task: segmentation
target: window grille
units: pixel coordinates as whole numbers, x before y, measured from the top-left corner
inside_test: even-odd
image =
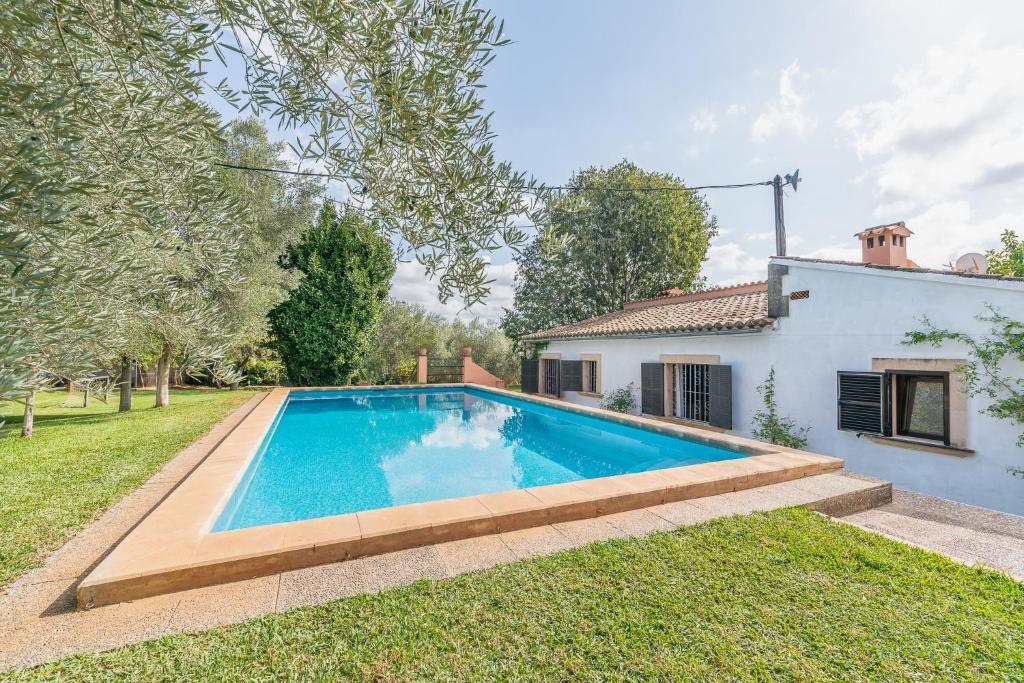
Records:
[[[560,395],[559,386],[559,360],[555,359],[543,359],[543,393],[556,396]]]
[[[674,416],[680,418],[703,423],[709,422],[710,416],[710,395],[709,366],[705,364],[674,364],[673,369],[675,389],[673,399]]]

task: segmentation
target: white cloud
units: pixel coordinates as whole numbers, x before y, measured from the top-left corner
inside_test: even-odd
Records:
[[[719,126],[716,114],[712,111],[706,108],[702,108],[695,114],[690,117],[690,126],[695,133],[710,135],[717,131]]]
[[[735,242],[713,243],[709,247],[705,273],[708,277],[709,286],[714,286],[734,284],[764,280],[767,274],[768,255],[754,255],[748,252],[739,244]]]
[[[940,203],[907,220],[907,226],[916,234],[908,239],[908,257],[924,267],[942,267],[952,262],[959,256],[968,252],[980,252],[998,246],[1001,233],[1005,229],[1024,225],[1024,211],[1013,213],[1004,213],[984,219],[978,219],[968,201],[961,200]]]
[[[756,142],[763,142],[783,132],[802,134],[816,125],[816,119],[806,112],[807,94],[800,92],[806,84],[807,76],[801,72],[798,60],[794,60],[791,64],[780,71],[778,86],[778,98],[768,104],[763,112],[754,120],[751,131],[751,137]]]
[[[498,265],[487,265],[487,278],[495,280],[490,285],[491,293],[485,301],[466,310],[462,302],[451,300],[443,305],[438,300],[436,282],[429,279],[420,264],[414,261],[399,263],[391,287],[390,294],[392,298],[410,303],[423,305],[429,312],[441,314],[448,318],[470,318],[477,317],[487,320],[498,320],[501,316],[503,307],[511,308],[514,294],[513,283],[517,265],[512,261]]]
[[[862,256],[861,250],[859,246],[833,246],[822,247],[800,255],[809,258],[845,261],[853,262],[857,263],[861,262]],[[852,235],[849,242],[854,242]]]
[[[503,438],[500,429],[507,419],[513,416],[515,411],[510,407],[497,404],[494,408],[471,414],[469,421],[465,421],[462,415],[450,415],[431,432],[422,437],[420,443],[425,447],[450,449],[459,448],[469,448],[475,450],[485,450],[495,442]]]
[[[969,190],[1024,182],[1024,77],[1024,46],[989,47],[980,34],[971,32],[955,44],[930,49],[924,63],[895,77],[896,94],[892,99],[865,103],[846,110],[837,123],[850,133],[852,145],[862,159],[881,159],[872,175],[879,200],[879,215],[898,215],[936,203],[959,199]]]
[[[726,115],[731,117],[736,116],[742,114],[746,112],[746,106],[735,103],[731,103],[733,104],[728,105],[725,111]]]

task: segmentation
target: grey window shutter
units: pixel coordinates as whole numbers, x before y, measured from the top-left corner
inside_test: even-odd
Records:
[[[725,365],[708,365],[709,391],[709,414],[708,423],[713,426],[725,429],[732,429],[732,393],[731,366]]]
[[[583,391],[583,385],[582,370],[583,362],[579,360],[562,360],[560,364],[560,387],[561,391]]]
[[[888,376],[884,373],[839,371],[838,376],[838,403],[837,410],[839,430],[868,434],[887,435],[891,430],[889,424],[889,402],[888,397],[889,387]]]
[[[524,393],[538,393],[539,366],[539,361],[534,359],[523,358],[521,362],[521,391]]]
[[[641,363],[641,412],[650,415],[663,416],[665,412],[664,407],[664,363]]]

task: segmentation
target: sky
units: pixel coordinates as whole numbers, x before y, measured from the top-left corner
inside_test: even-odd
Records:
[[[646,169],[672,173],[692,185],[762,181],[799,168],[803,182],[785,197],[789,255],[860,260],[860,248],[852,234],[866,227],[903,220],[915,234],[908,241],[908,256],[926,267],[941,267],[962,253],[994,247],[1003,228],[1024,229],[1024,20],[1024,2],[776,2],[762,3],[731,1],[480,0],[503,20],[512,44],[499,51],[486,76],[485,104],[493,111],[497,155],[547,184],[564,184],[577,169],[614,164],[625,157]],[[704,270],[711,285],[763,280],[774,243],[771,187],[706,191],[721,231],[711,244]],[[514,266],[506,249],[496,254],[488,271],[495,280],[488,302],[465,311],[460,303],[438,304],[433,286],[415,263],[399,264],[391,295],[449,316],[495,318],[511,303]]]

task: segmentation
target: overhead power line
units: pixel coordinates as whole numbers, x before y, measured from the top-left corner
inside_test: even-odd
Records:
[[[766,186],[773,185],[773,180],[756,182],[732,184],[718,184],[697,186],[635,187],[583,186],[544,186],[545,189],[559,191],[596,191],[619,192],[651,192],[674,191],[691,191],[713,189],[732,189],[759,186]],[[328,173],[250,166],[225,162],[213,162],[218,166],[231,169],[325,178],[338,178],[335,175]],[[519,189],[525,192],[532,191],[529,187],[523,186]]]
[[[212,162],[217,166],[233,169],[274,173],[302,176],[332,178],[336,178],[334,174],[303,171],[265,167],[258,167],[236,164],[225,162]]]
[[[547,190],[567,191],[640,192],[690,192],[700,190],[723,189],[733,189],[762,186],[772,186],[774,191],[774,210],[776,241],[776,255],[786,256],[786,242],[783,212],[783,188],[789,185],[795,192],[801,179],[798,168],[793,174],[786,174],[785,178],[777,174],[772,180],[746,183],[721,184],[697,186],[621,187],[595,186],[546,186]],[[225,162],[213,162],[218,166],[239,170],[339,179],[332,174],[265,167],[257,167]],[[525,186],[518,189],[525,192],[537,195],[537,191]],[[336,203],[353,206],[349,203],[324,197]],[[361,194],[365,194],[367,189],[364,184]],[[542,227],[535,225],[526,225],[521,227]]]

